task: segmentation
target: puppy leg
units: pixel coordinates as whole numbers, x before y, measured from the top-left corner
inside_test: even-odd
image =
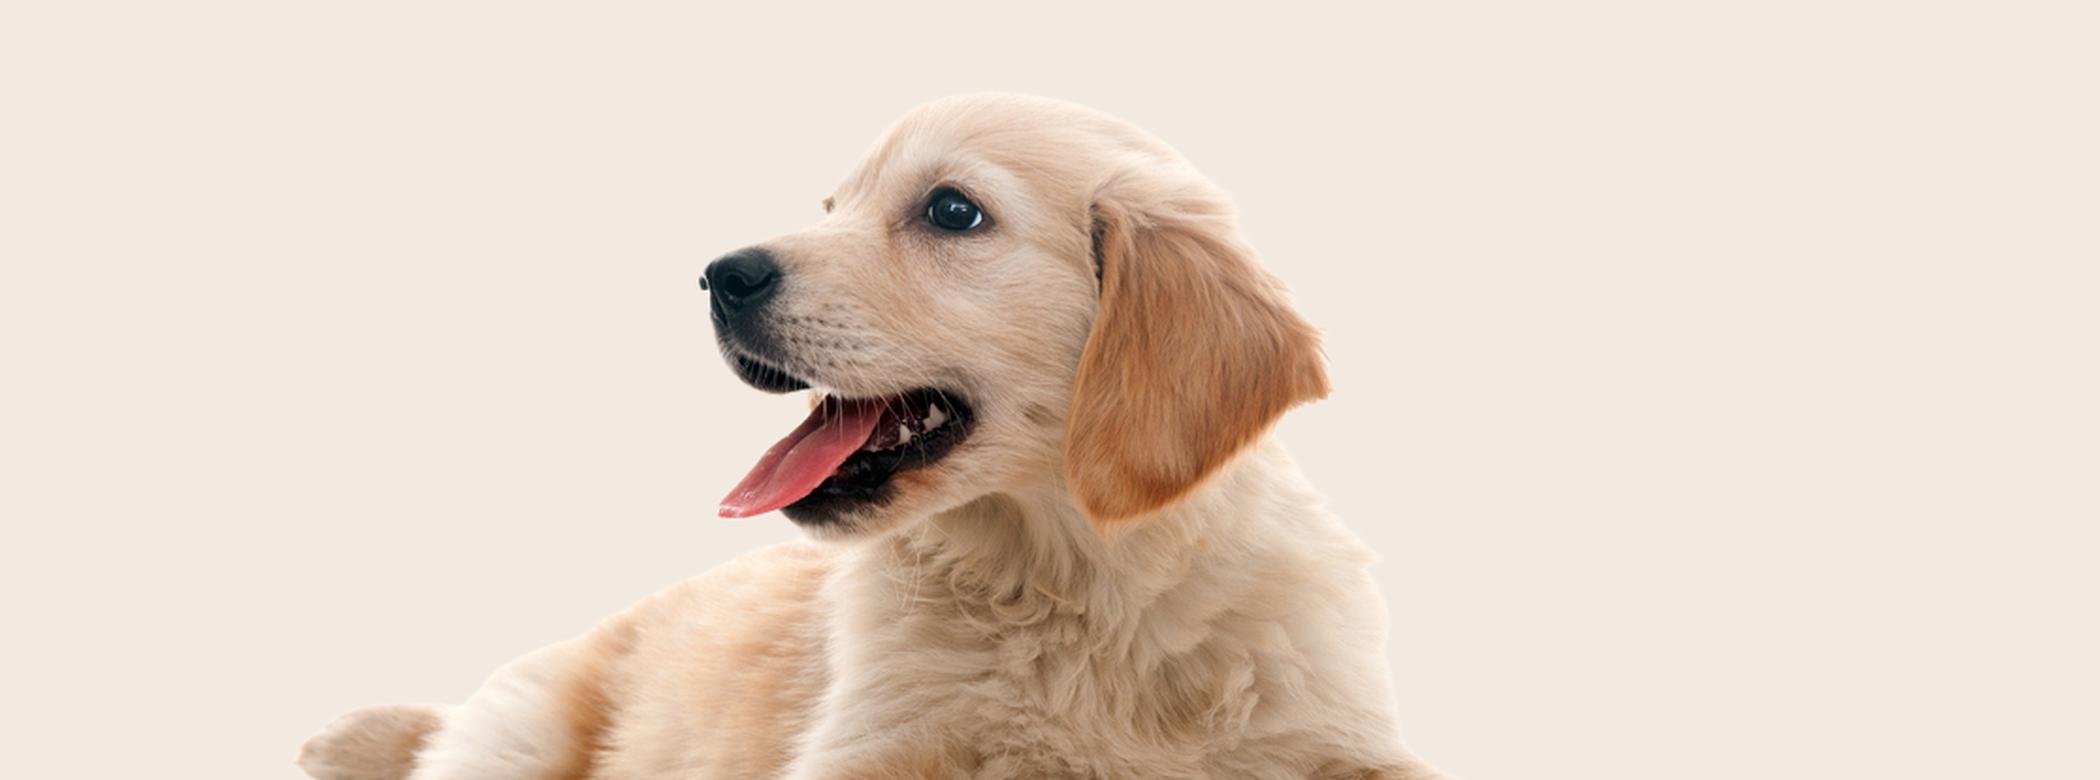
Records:
[[[575,639],[544,648],[508,664],[491,676],[466,704],[447,714],[443,729],[430,737],[417,757],[411,780],[511,780],[568,776],[588,764],[589,735],[578,727],[582,714],[575,710],[577,677],[588,656],[586,639]]]
[[[416,755],[431,734],[439,730],[444,723],[444,709],[435,705],[398,704],[367,707],[352,711],[331,723],[302,745],[296,764],[310,776],[319,780],[404,780],[414,768]]]
[[[534,652],[497,670],[464,706],[443,709],[427,705],[397,705],[362,708],[337,720],[303,745],[298,765],[316,780],[498,780],[555,777],[578,760],[577,736],[568,707],[576,660],[582,640],[572,640]]]

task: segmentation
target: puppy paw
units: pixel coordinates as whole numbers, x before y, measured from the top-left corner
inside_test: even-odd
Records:
[[[318,780],[405,780],[414,768],[416,754],[428,737],[443,725],[443,711],[439,706],[419,704],[396,704],[360,708],[340,717],[302,744],[296,763],[309,776]]]

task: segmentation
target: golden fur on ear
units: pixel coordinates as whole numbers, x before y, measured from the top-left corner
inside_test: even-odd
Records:
[[[1080,364],[1069,415],[1064,460],[1069,487],[1096,523],[1125,520],[1160,509],[1187,493],[1268,428],[1289,407],[1326,396],[1328,387],[1316,330],[1291,310],[1281,285],[1257,264],[1252,251],[1238,238],[1230,207],[1221,192],[1184,165],[1152,163],[1113,179],[1099,189],[1095,201],[1095,251],[1102,280],[1096,318]]]

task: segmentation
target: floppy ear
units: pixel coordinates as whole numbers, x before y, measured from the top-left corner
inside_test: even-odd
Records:
[[[1101,280],[1097,312],[1079,368],[1067,425],[1064,460],[1068,486],[1097,525],[1128,519],[1161,509],[1187,493],[1263,432],[1289,407],[1326,396],[1328,386],[1316,331],[1290,308],[1281,285],[1257,264],[1251,251],[1237,236],[1230,207],[1211,184],[1177,165],[1136,169],[1101,186],[1094,201],[1095,255]]]

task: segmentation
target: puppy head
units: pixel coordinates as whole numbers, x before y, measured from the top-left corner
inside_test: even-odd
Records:
[[[968,96],[935,102],[906,115],[825,203],[827,215],[818,226],[725,256],[707,271],[718,341],[731,365],[752,385],[775,392],[814,387],[819,395],[809,419],[769,452],[724,502],[723,515],[745,516],[775,509],[822,535],[876,532],[993,493],[1061,481],[1091,518],[1104,523],[1139,517],[1175,502],[1263,432],[1286,408],[1327,392],[1315,331],[1288,307],[1281,289],[1237,238],[1227,200],[1170,148],[1125,123],[1073,105],[1017,96]]]

